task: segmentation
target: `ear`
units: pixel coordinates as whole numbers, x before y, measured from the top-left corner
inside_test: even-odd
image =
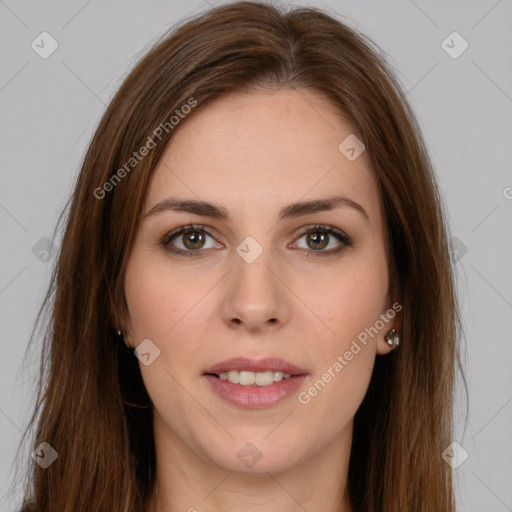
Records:
[[[130,348],[130,344],[129,340],[128,335],[121,327],[114,327],[115,336],[119,343],[123,342],[128,348]]]
[[[123,341],[128,348],[132,348],[130,340],[131,325],[129,312],[124,314],[118,310],[115,306],[112,313],[115,331],[118,338],[120,342]],[[122,331],[120,335],[117,335],[118,331]]]
[[[388,302],[388,307],[381,317],[385,325],[380,332],[378,337],[376,350],[378,355],[384,355],[394,350],[397,347],[389,346],[385,338],[386,334],[391,330],[394,329],[400,333],[402,329],[402,310],[403,308],[397,293],[392,293]]]
[[[129,322],[125,322],[124,327],[125,328],[121,330],[122,332],[122,337],[123,341],[128,348],[134,348],[132,345],[130,332],[131,332],[129,325]]]
[[[122,338],[123,336],[123,341],[125,344],[127,348],[134,348],[131,345],[130,339],[128,334],[123,332]]]

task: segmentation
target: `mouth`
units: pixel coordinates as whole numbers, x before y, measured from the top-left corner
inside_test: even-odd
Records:
[[[240,357],[224,361],[210,368],[203,373],[204,378],[208,381],[212,389],[223,399],[237,406],[247,408],[257,408],[268,407],[275,404],[291,394],[302,384],[307,376],[308,372],[282,359],[276,358],[268,358],[261,360],[253,360]]]
[[[244,386],[267,386],[285,379],[298,376],[307,375],[307,371],[289,362],[279,358],[267,358],[260,360],[253,360],[243,357],[237,357],[219,363],[204,372],[204,375],[210,375],[226,381]]]

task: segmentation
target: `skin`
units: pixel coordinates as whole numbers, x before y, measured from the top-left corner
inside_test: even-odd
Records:
[[[202,373],[220,361],[240,355],[255,359],[274,356],[282,358],[308,371],[308,376],[299,392],[309,389],[349,348],[358,335],[377,321],[397,301],[388,288],[386,231],[377,182],[365,153],[351,163],[338,149],[339,143],[353,131],[323,95],[309,91],[296,91],[285,88],[224,96],[196,109],[176,130],[151,177],[145,201],[144,213],[166,197],[209,201],[226,207],[232,219],[225,221],[183,212],[167,211],[143,218],[130,254],[124,283],[129,315],[124,339],[132,348],[149,338],[160,350],[160,356],[147,366],[139,362],[144,382],[154,406],[154,428],[157,459],[156,486],[147,511],[292,511],[316,510],[349,512],[353,510],[345,495],[354,417],[367,391],[376,356],[391,351],[383,338],[390,328],[399,329],[399,313],[368,341],[346,366],[307,404],[299,403],[297,393],[270,407],[246,410],[228,403],[211,390]],[[368,214],[369,222],[355,209],[343,207],[277,222],[278,210],[292,202],[323,198],[339,192],[360,204]],[[328,245],[316,245],[303,233],[318,223],[341,230],[355,242],[337,255],[314,256],[340,247],[343,243],[330,234]],[[196,253],[190,257],[174,255],[159,243],[166,234],[190,223],[211,228],[213,236],[203,232],[204,244],[180,234],[170,243],[174,248]],[[252,236],[264,250],[256,260],[248,264],[235,250],[247,236]],[[257,447],[262,457],[253,467],[246,467],[236,455],[248,441]]]

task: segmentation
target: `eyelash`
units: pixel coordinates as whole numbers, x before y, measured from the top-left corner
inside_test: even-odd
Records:
[[[321,257],[337,255],[341,253],[348,247],[353,247],[353,241],[346,235],[340,231],[325,225],[315,225],[299,235],[299,239],[305,235],[318,232],[322,232],[334,237],[343,243],[338,249],[327,251],[321,251],[307,250],[307,256],[317,256]],[[161,239],[160,244],[168,251],[176,255],[190,257],[198,257],[203,250],[192,251],[192,250],[187,251],[171,248],[171,239],[188,232],[204,232],[213,238],[212,232],[204,225],[191,225],[183,226],[172,232],[167,234]]]

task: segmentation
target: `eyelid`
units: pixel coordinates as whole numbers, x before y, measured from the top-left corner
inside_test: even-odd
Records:
[[[339,229],[335,227],[328,224],[314,224],[316,225],[311,225],[305,228],[298,236],[300,237],[311,232],[318,231],[324,231],[333,234],[335,234],[342,238],[348,242],[352,240],[346,233]]]

